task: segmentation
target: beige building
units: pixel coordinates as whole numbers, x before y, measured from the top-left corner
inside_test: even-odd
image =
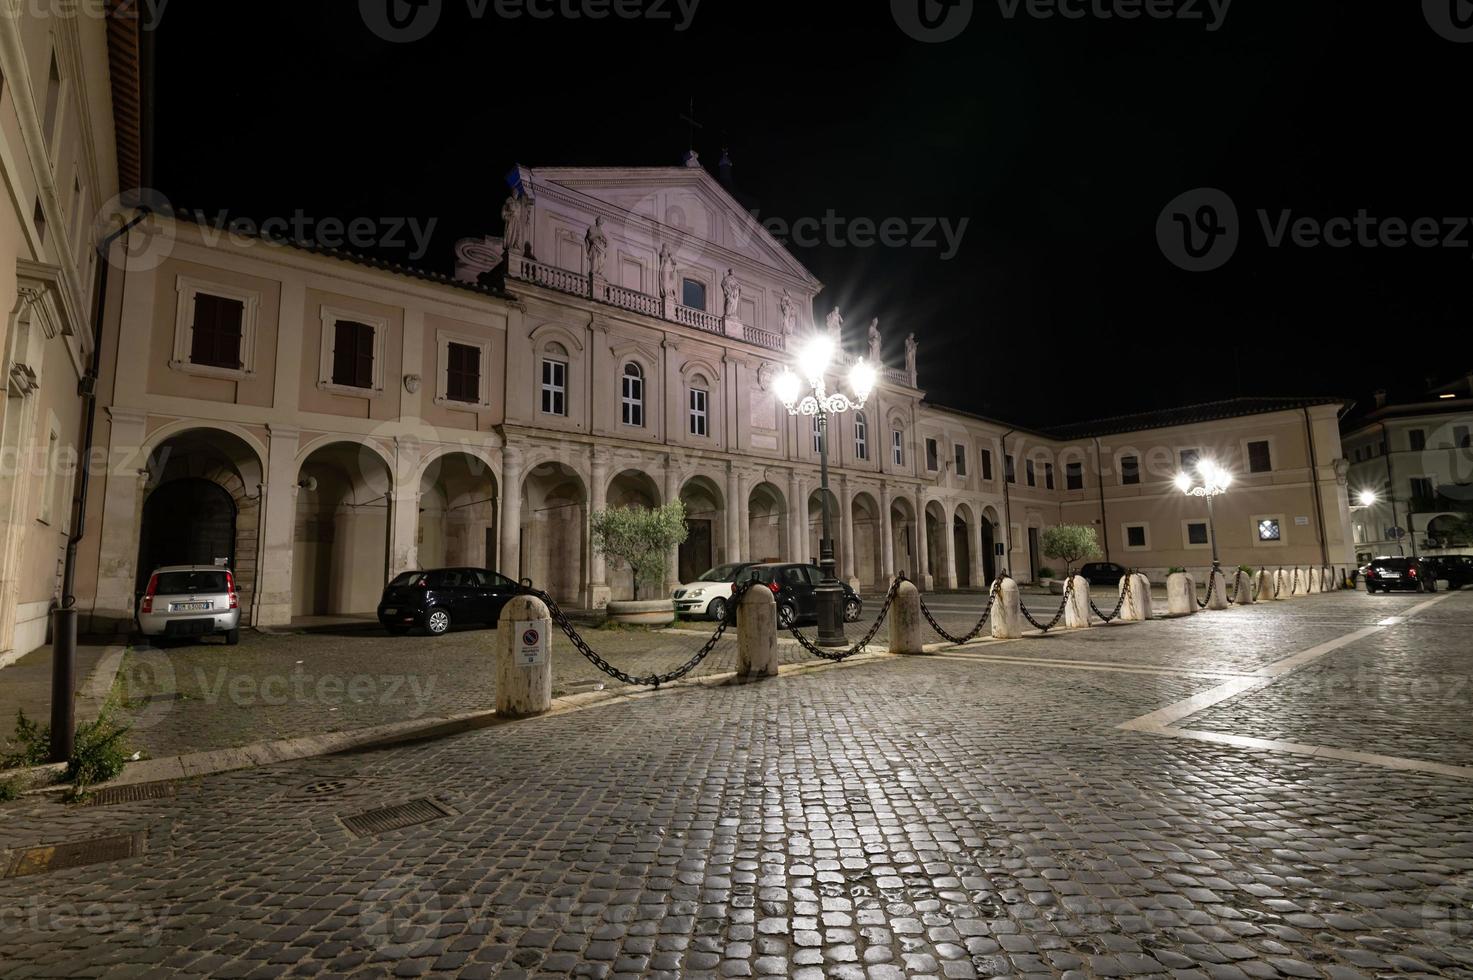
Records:
[[[128,187],[138,185],[138,29],[132,18],[103,19],[90,4],[11,4],[0,18],[0,165],[7,193],[0,209],[0,302],[6,314],[0,333],[5,398],[0,403],[0,667],[45,642],[50,609],[60,602],[68,538],[74,530],[73,494],[84,415],[84,386],[92,367],[100,268],[96,246],[109,233],[121,177]]]
[[[671,558],[667,586],[729,559],[816,559],[821,506],[817,435],[810,421],[789,416],[770,390],[790,346],[814,328],[839,333],[853,350],[880,343],[879,326],[863,334],[826,310],[814,327],[820,284],[700,167],[515,170],[505,237],[462,242],[454,280],[240,236],[156,215],[114,246],[104,339],[98,430],[109,464],[93,485],[77,590],[94,629],[126,623],[149,568],[168,562],[222,562],[234,567],[251,623],[372,611],[386,577],[405,569],[446,564],[488,565],[535,582],[569,604],[595,607],[630,594],[629,575],[611,569],[589,548],[589,513],[607,506],[683,500],[691,518],[691,539]],[[1217,529],[1228,564],[1346,563],[1350,551],[1335,402],[1237,401],[1044,434],[926,404],[908,343],[906,364],[884,364],[879,388],[862,412],[837,417],[830,432],[840,573],[863,588],[881,588],[898,572],[934,588],[980,588],[1003,567],[1028,580],[1043,566],[1038,535],[1059,521],[1097,524],[1115,562],[1155,570],[1208,564],[1203,503],[1182,496],[1169,481],[1192,454],[1215,457],[1240,477],[1218,508]]]

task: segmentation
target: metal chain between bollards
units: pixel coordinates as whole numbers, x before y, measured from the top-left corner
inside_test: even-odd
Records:
[[[1229,604],[1236,604],[1241,585],[1241,569],[1239,572],[1235,572],[1233,580],[1233,587],[1232,592],[1228,599]]]
[[[1219,568],[1215,566],[1210,570],[1207,586],[1207,595],[1210,597],[1212,593],[1215,578],[1222,574]],[[1196,600],[1199,609],[1204,609],[1208,608],[1209,603],[1208,599]]]
[[[688,674],[703,662],[722,638],[728,626],[736,617],[740,603],[754,583],[734,587],[728,608],[729,612],[717,625],[713,635],[699,651],[681,667],[665,673],[641,677],[629,674],[613,666],[589,646],[549,594],[533,589],[523,588],[521,594],[537,598],[547,606],[551,618],[580,653],[601,671],[625,684],[658,688],[681,678]]]
[[[1280,599],[1283,579],[1282,573],[1284,568],[1280,565],[1274,577],[1274,590],[1273,599],[1276,600]]]
[[[1067,607],[1072,597],[1076,576],[1070,575],[1067,582],[1062,603],[1058,611],[1046,626],[1033,618],[1027,607],[1026,603],[1020,603],[1022,614],[1029,623],[1042,632],[1046,633],[1057,626],[1063,618]]]
[[[934,631],[950,644],[955,645],[963,645],[975,639],[981,634],[989,619],[998,596],[1002,580],[1000,577],[994,584],[990,592],[985,611],[974,627],[971,632],[962,637],[956,637],[942,628],[927,606],[922,596],[920,603],[922,612]]]
[[[1095,615],[1108,624],[1119,617],[1127,596],[1131,594],[1133,586],[1132,578],[1128,575],[1126,579],[1126,587],[1121,590],[1116,606],[1108,616],[1102,612],[1091,597],[1090,606]]]
[[[820,648],[810,640],[795,626],[789,625],[787,629],[804,649],[811,654],[822,659],[837,663],[848,659],[865,650],[874,639],[888,615],[899,588],[906,580],[905,576],[899,575],[893,583],[881,609],[878,618],[869,631],[858,643],[844,651],[833,651]]]

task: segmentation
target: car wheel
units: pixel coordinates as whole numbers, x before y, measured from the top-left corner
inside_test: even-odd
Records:
[[[240,638],[240,631],[238,627],[226,632],[225,636],[226,644],[231,646],[238,645]]]
[[[712,600],[707,609],[707,614],[710,619],[719,623],[725,621],[727,614],[727,601],[722,598],[717,598]]]
[[[787,603],[779,604],[777,613],[778,623],[782,628],[791,628],[794,624],[796,620],[796,611],[792,605]]]
[[[445,609],[437,608],[430,611],[426,619],[426,631],[433,636],[443,635],[450,629],[451,621],[450,614]]]
[[[843,609],[843,618],[846,623],[853,623],[858,621],[862,614],[862,603],[856,598],[850,598],[846,600]]]

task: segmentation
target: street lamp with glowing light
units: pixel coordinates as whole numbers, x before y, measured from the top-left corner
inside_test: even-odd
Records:
[[[1214,498],[1227,492],[1233,481],[1231,473],[1211,460],[1200,460],[1195,469],[1195,474],[1186,471],[1178,472],[1174,482],[1180,491],[1189,496],[1206,498],[1209,518],[1209,536],[1211,544],[1213,568],[1220,571],[1220,561],[1215,530]]]

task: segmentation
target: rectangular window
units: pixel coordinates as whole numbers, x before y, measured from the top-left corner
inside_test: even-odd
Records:
[[[543,359],[542,364],[541,409],[543,414],[558,416],[567,416],[567,363],[552,359]]]
[[[1122,456],[1120,460],[1122,485],[1137,485],[1141,484],[1140,463],[1139,456]]]
[[[854,429],[855,445],[855,455],[857,460],[868,461],[867,430],[867,421],[863,413],[857,413],[855,417]]]
[[[1473,439],[1470,439],[1470,426],[1454,426],[1454,447],[1464,449],[1473,448]]]
[[[1426,432],[1422,429],[1412,429],[1408,431],[1410,446],[1411,451],[1421,451],[1425,450],[1426,444]]]
[[[691,435],[704,438],[708,435],[709,427],[708,400],[709,394],[705,389],[691,388],[689,392],[689,430]]]
[[[1083,462],[1070,462],[1066,464],[1066,489],[1071,491],[1076,490],[1082,490],[1084,487],[1083,468]]]
[[[332,384],[346,387],[371,388],[373,384],[375,335],[373,327],[369,324],[346,320],[339,320],[335,322],[332,358]],[[479,378],[479,370],[477,366],[477,386]]]
[[[196,294],[194,301],[195,314],[192,329],[190,362],[197,365],[235,370],[242,368],[241,344],[244,303],[239,300],[225,298],[201,292]]]
[[[621,420],[624,425],[635,427],[643,427],[643,378],[636,365],[627,366],[621,382]]]
[[[925,441],[925,461],[927,472],[935,472],[939,470],[939,446],[935,439],[927,438]]]
[[[1005,457],[1005,478],[1007,483],[1012,484],[1016,484],[1016,474],[1014,456],[1008,453]]]
[[[824,432],[818,416],[812,416],[811,421],[812,442],[813,452],[816,454],[822,454],[824,450]]]
[[[1433,479],[1425,477],[1413,477],[1410,482],[1413,501],[1431,501],[1435,495]]]
[[[706,288],[704,284],[698,281],[688,278],[683,280],[682,287],[682,305],[690,308],[704,311],[707,309]]]
[[[1055,469],[1053,463],[1045,463],[1044,469],[1045,473],[1045,486],[1047,490],[1055,490]]]
[[[1145,525],[1128,525],[1126,528],[1126,547],[1136,549],[1145,549],[1147,546],[1147,533]]]
[[[986,481],[993,481],[993,462],[991,450],[983,449],[981,452],[981,471],[982,479]]]
[[[958,443],[954,448],[955,471],[957,476],[963,478],[967,476],[967,468],[966,447]]]
[[[1276,542],[1282,539],[1281,525],[1277,519],[1264,519],[1257,522],[1257,537],[1260,542]]]
[[[1210,545],[1209,532],[1209,525],[1205,522],[1188,522],[1187,527],[1187,544],[1194,546],[1206,546]]]
[[[1036,487],[1036,469],[1034,460],[1028,458],[1025,462],[1025,481],[1027,486],[1032,487]]]
[[[1273,471],[1270,443],[1266,441],[1255,441],[1247,443],[1249,470],[1252,473],[1264,473]]]
[[[905,464],[904,439],[903,433],[899,430],[892,430],[892,449],[894,465],[902,468]]]
[[[1180,466],[1182,470],[1190,474],[1195,474],[1200,458],[1200,451],[1197,449],[1180,450]]]
[[[481,352],[480,347],[451,342],[447,346],[446,398],[451,401],[474,404],[480,400]]]

